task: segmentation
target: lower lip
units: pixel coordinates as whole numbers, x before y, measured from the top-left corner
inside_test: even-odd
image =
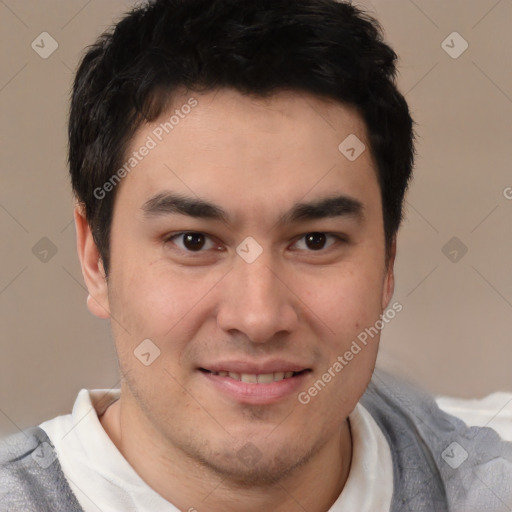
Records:
[[[253,404],[270,404],[275,403],[292,394],[297,392],[304,387],[304,382],[310,372],[308,371],[292,377],[269,383],[250,383],[239,381],[227,376],[221,376],[199,370],[200,373],[205,377],[214,385],[216,389],[242,403]]]

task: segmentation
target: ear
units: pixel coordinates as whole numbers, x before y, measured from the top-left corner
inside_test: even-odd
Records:
[[[387,308],[392,297],[393,296],[395,283],[394,276],[394,265],[396,254],[396,235],[394,235],[390,249],[390,253],[384,278],[382,297],[382,308],[383,310]]]
[[[74,209],[74,217],[77,236],[77,250],[85,283],[89,292],[89,296],[87,300],[87,305],[90,312],[97,317],[106,319],[110,317],[110,311],[108,299],[108,288],[105,274],[99,252],[93,238],[91,230],[86,218],[84,209],[81,204],[76,203]]]

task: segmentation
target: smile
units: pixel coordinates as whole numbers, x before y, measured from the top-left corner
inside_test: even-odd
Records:
[[[198,368],[200,375],[204,376],[209,383],[209,387],[213,392],[229,398],[237,403],[257,405],[268,405],[291,399],[299,390],[304,388],[311,372],[311,369],[280,371],[260,373],[251,373],[231,371],[218,369],[210,370],[203,368]]]
[[[310,370],[304,370],[296,372],[291,371],[283,372],[264,373],[260,374],[243,373],[227,371],[212,371],[201,368],[201,370],[216,376],[224,377],[228,377],[237,381],[256,384],[266,384],[283,380],[288,379]]]

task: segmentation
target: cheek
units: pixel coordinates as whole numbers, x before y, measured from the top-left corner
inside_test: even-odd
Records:
[[[112,288],[111,311],[114,316],[130,334],[131,345],[147,338],[154,340],[160,348],[173,353],[180,351],[194,333],[194,329],[205,319],[205,298],[222,276],[214,272],[207,275],[176,267],[172,268],[164,261],[138,263],[132,258],[116,266],[116,273],[112,275],[111,290]],[[121,332],[124,345],[127,341],[127,332]]]
[[[376,320],[381,312],[382,276],[375,265],[366,267],[359,264],[347,264],[336,268],[329,269],[328,273],[319,274],[315,279],[305,280],[304,302],[331,330],[344,337],[348,334],[365,327]]]
[[[112,328],[122,374],[127,378],[132,393],[138,392],[145,403],[160,403],[164,394],[169,404],[177,404],[183,399],[181,387],[178,383],[184,381],[184,370],[179,363],[181,353],[191,338],[187,321],[197,299],[198,291],[192,286],[186,284],[184,279],[176,275],[164,276],[161,272],[157,272],[148,264],[138,266],[131,260],[126,266],[118,265],[116,274],[112,274],[111,292]]]

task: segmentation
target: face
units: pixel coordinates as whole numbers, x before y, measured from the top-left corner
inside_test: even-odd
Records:
[[[93,299],[88,306],[97,316],[110,317],[124,382],[122,393],[134,420],[149,427],[167,446],[236,481],[270,482],[306,462],[335,435],[365,390],[374,368],[378,345],[378,335],[348,360],[344,356],[364,328],[374,325],[390,300],[393,289],[392,261],[386,268],[382,207],[375,165],[369,152],[364,123],[353,109],[306,94],[282,92],[269,99],[253,99],[224,88],[216,93],[183,95],[162,118],[139,129],[128,152],[139,151],[140,160],[118,185],[111,231],[111,261],[108,285],[99,273],[84,271]],[[367,146],[357,159],[348,158],[337,147],[352,133]],[[167,134],[161,126],[177,109],[180,119]]]

